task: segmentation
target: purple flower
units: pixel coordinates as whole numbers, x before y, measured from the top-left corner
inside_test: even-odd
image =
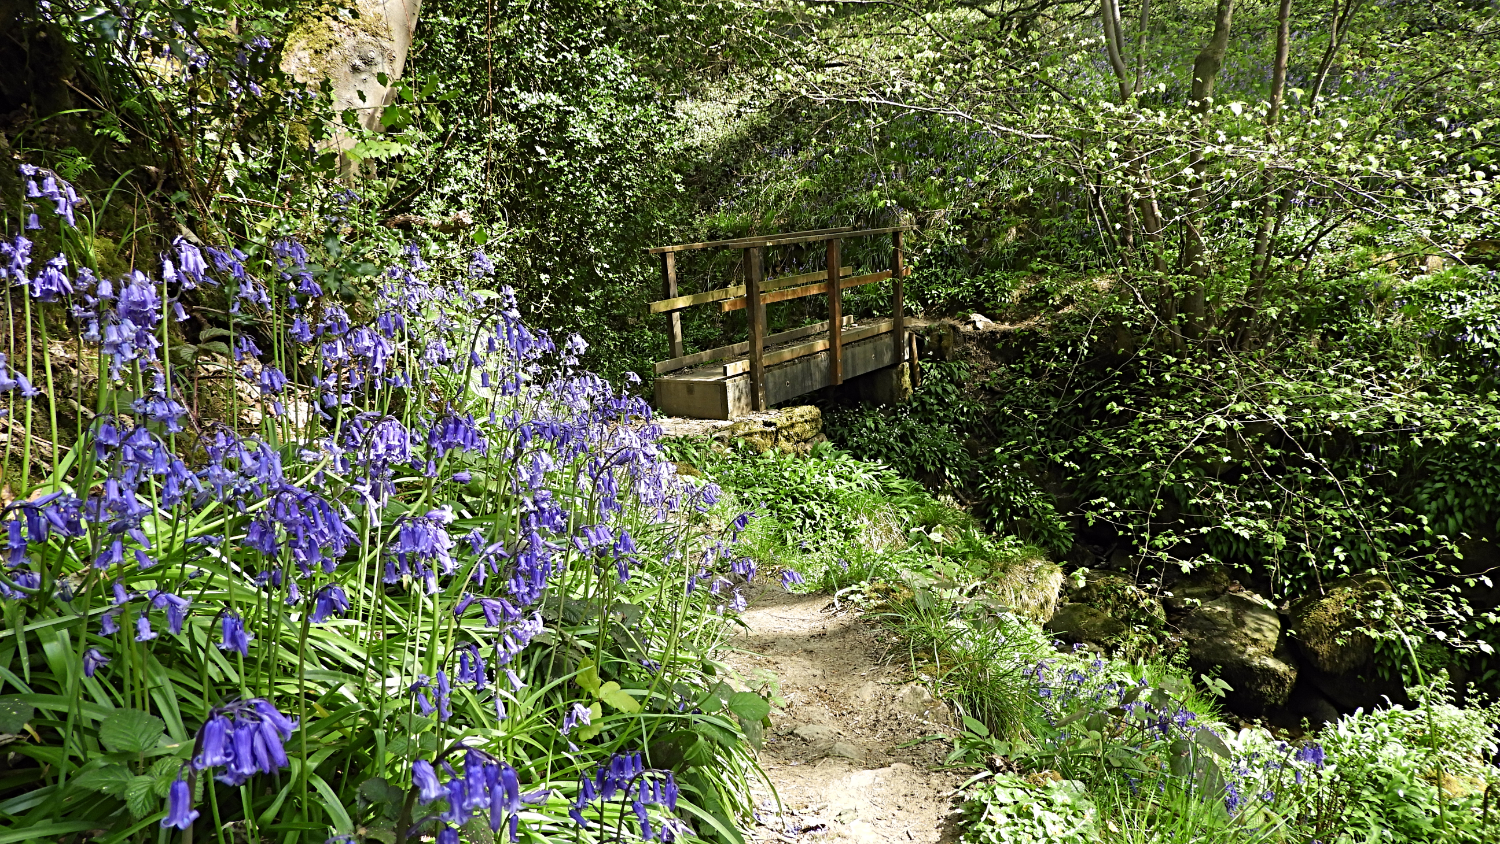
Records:
[[[336,615],[341,615],[348,610],[350,606],[345,593],[341,587],[335,584],[329,584],[318,590],[314,599],[314,609],[309,621],[313,623],[321,623],[331,616]]]
[[[419,790],[419,800],[424,804],[446,797],[446,792],[439,783],[434,769],[430,762],[419,758],[413,764],[413,786]]]
[[[232,723],[222,715],[212,715],[200,731],[196,745],[199,752],[192,758],[192,765],[197,770],[205,770],[210,768],[228,765],[234,761],[229,738]]]
[[[589,708],[581,703],[575,702],[572,707],[565,715],[560,730],[563,735],[567,735],[580,723],[588,726],[591,722],[591,712]]]
[[[196,810],[192,809],[192,798],[191,789],[186,781],[179,776],[169,787],[167,814],[161,822],[161,827],[182,830],[188,829],[201,814]]]
[[[111,659],[96,648],[88,648],[83,655],[83,669],[86,677],[93,677],[98,668],[109,663]]]
[[[158,634],[154,631],[147,615],[144,611],[138,614],[136,618],[136,633],[135,640],[138,642],[144,642],[157,638]]]
[[[1308,744],[1299,748],[1294,757],[1296,761],[1306,763],[1313,765],[1315,769],[1320,769],[1325,766],[1326,756],[1324,750],[1318,744]]]
[[[790,591],[794,585],[799,585],[805,582],[804,576],[794,570],[788,569],[783,572],[781,576],[781,581],[785,590]]]
[[[191,604],[189,600],[165,591],[152,590],[147,593],[151,600],[151,605],[158,609],[165,609],[168,621],[169,630],[174,635],[180,635],[189,608]]]
[[[226,651],[234,651],[242,655],[248,655],[250,640],[255,637],[245,630],[241,617],[236,613],[227,613],[221,617],[221,626],[222,640],[216,647]]]

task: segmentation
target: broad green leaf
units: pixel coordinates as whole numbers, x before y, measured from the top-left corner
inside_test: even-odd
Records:
[[[151,814],[157,809],[158,799],[155,792],[155,779],[148,776],[135,776],[126,784],[125,793],[125,801],[128,809],[133,818],[139,819]]]
[[[165,724],[160,718],[138,710],[122,709],[114,712],[104,719],[99,729],[99,739],[111,752],[140,753],[155,747],[165,734]]]
[[[117,764],[110,764],[89,770],[70,781],[73,786],[83,789],[102,793],[117,797],[123,797],[128,785],[135,777],[125,766]]]
[[[726,704],[730,711],[744,721],[758,722],[769,715],[770,705],[759,695],[753,692],[739,692],[730,696]]]
[[[21,732],[25,726],[35,715],[35,708],[30,704],[11,698],[0,698],[0,733],[16,734]]]
[[[578,673],[575,677],[575,682],[582,688],[596,697],[600,696],[601,682],[594,663],[591,659],[585,659],[580,662]]]
[[[622,711],[631,713],[640,712],[641,706],[637,700],[626,692],[615,681],[609,681],[599,688],[598,697],[604,702]]]

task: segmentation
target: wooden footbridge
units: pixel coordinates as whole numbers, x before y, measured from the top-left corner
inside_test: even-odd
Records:
[[[903,235],[911,225],[861,230],[846,227],[649,248],[647,252],[661,257],[664,299],[649,304],[651,314],[668,314],[672,358],[656,363],[655,404],[666,415],[729,420],[844,381],[915,358],[906,329],[902,280],[909,272],[903,257]],[[735,249],[743,251],[744,284],[678,296],[676,254],[700,249]],[[716,302],[723,313],[746,310],[749,340],[688,354],[684,353],[680,311]],[[828,321],[767,335],[766,305],[814,295],[827,295]],[[820,242],[824,242],[826,270],[764,279],[765,256],[768,249]],[[891,317],[859,323],[842,314],[842,290],[892,279]],[[887,270],[855,276],[853,267],[842,266],[842,244],[849,239],[890,235],[890,264]]]

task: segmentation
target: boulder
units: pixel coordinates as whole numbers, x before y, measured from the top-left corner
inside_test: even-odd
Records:
[[[1329,584],[1321,595],[1308,595],[1291,606],[1290,623],[1299,649],[1306,662],[1319,671],[1332,675],[1345,675],[1363,671],[1372,665],[1374,653],[1374,642],[1363,630],[1370,611],[1393,592],[1390,582],[1379,576],[1339,578]]]
[[[1016,614],[1040,624],[1045,624],[1052,618],[1059,601],[1064,579],[1061,567],[1041,557],[1034,557],[1011,562],[1000,568],[987,581],[986,590],[991,596],[1007,606]]]
[[[1163,597],[1163,602],[1168,611],[1181,612],[1190,610],[1217,599],[1227,593],[1231,584],[1228,571],[1224,566],[1210,565],[1199,567],[1190,572],[1182,573],[1171,582],[1167,592]]]
[[[1070,588],[1067,602],[1055,612],[1046,627],[1065,642],[1093,644],[1112,651],[1147,642],[1157,642],[1165,633],[1165,613],[1159,600],[1136,586],[1133,580],[1127,576],[1109,572],[1089,571],[1082,585]]]
[[[1046,629],[1063,641],[1074,644],[1094,644],[1103,647],[1111,647],[1121,641],[1130,630],[1127,625],[1092,605],[1081,603],[1066,603],[1059,608],[1045,625]]]
[[[950,322],[936,322],[926,326],[923,330],[924,349],[929,356],[938,360],[947,361],[956,360],[959,354],[960,340],[959,332],[956,325]]]
[[[1164,628],[1166,617],[1162,603],[1154,596],[1138,587],[1133,579],[1123,574],[1099,571],[1089,571],[1081,587],[1074,587],[1069,600],[1089,604],[1105,612],[1129,626],[1158,631]]]
[[[1274,609],[1253,593],[1227,593],[1190,611],[1182,620],[1181,631],[1188,650],[1190,665],[1195,673],[1215,673],[1234,689],[1226,695],[1225,703],[1232,711],[1251,716],[1262,715],[1286,703],[1296,683],[1298,671],[1290,650],[1282,643],[1280,618]]]

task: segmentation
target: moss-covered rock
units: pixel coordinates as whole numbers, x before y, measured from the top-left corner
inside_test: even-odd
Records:
[[[1044,625],[1052,619],[1057,608],[1064,579],[1061,567],[1039,555],[1007,562],[996,566],[986,582],[986,592],[1008,606],[1018,615]]]
[[[1275,609],[1262,599],[1248,592],[1228,593],[1189,612],[1180,627],[1188,648],[1189,662],[1195,673],[1214,673],[1232,687],[1224,702],[1230,709],[1244,714],[1260,715],[1286,704],[1297,681],[1298,669],[1290,650],[1282,640],[1280,619]]]
[[[1339,579],[1329,584],[1322,594],[1314,594],[1301,599],[1292,606],[1290,617],[1298,648],[1306,661],[1319,670],[1331,674],[1349,674],[1369,667],[1374,657],[1374,642],[1363,630],[1373,612],[1393,594],[1392,586],[1386,578],[1371,575]]]

